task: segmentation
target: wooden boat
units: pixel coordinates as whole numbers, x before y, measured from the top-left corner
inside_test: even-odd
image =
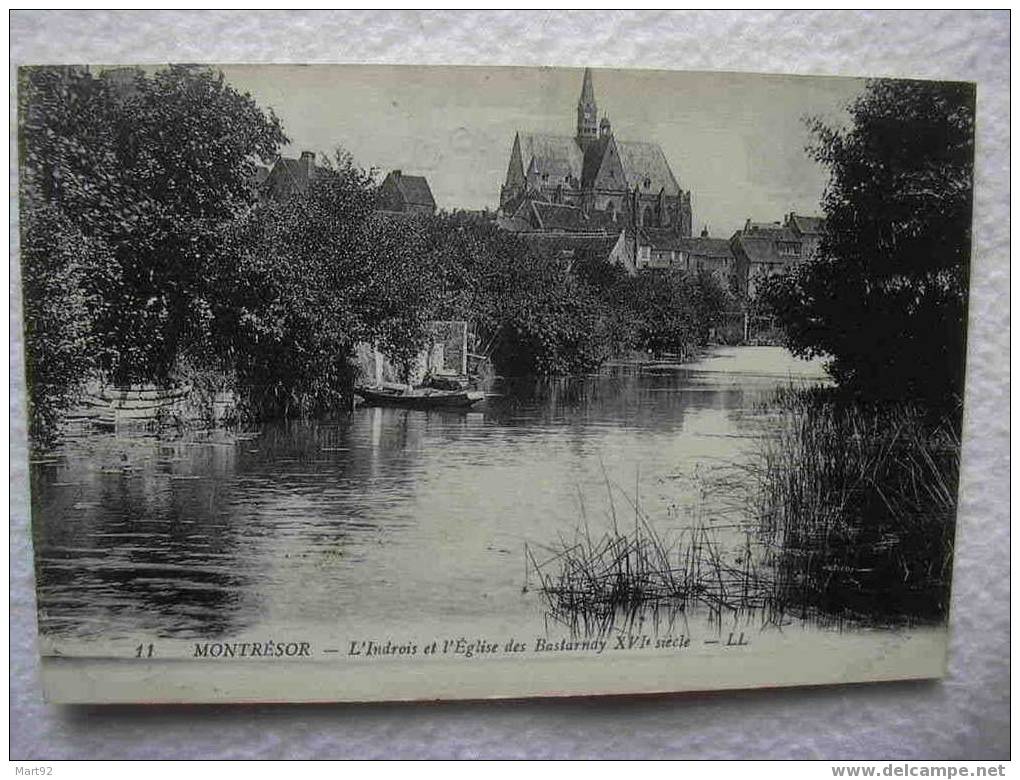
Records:
[[[432,409],[467,408],[484,399],[485,395],[482,391],[460,390],[441,390],[430,388],[409,389],[397,386],[375,386],[371,387],[355,387],[355,393],[364,399],[365,405],[378,406],[390,406],[417,409]]]

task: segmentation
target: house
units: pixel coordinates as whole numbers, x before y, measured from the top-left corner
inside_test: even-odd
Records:
[[[785,219],[785,224],[802,243],[801,254],[803,259],[808,259],[816,254],[821,240],[825,222],[824,218],[816,216],[805,216],[790,212]]]
[[[515,134],[504,184],[500,194],[500,211],[505,218],[515,217],[523,201],[530,200],[579,208],[585,214],[602,212],[623,224],[668,229],[679,235],[691,234],[691,192],[682,190],[660,145],[646,141],[623,141],[615,137],[609,119],[605,116],[599,121],[591,70],[585,68],[581,93],[577,106],[576,130],[574,136],[524,131]]]
[[[646,227],[639,227],[628,231],[628,236],[634,248],[635,264],[637,270],[652,269],[658,269],[662,270],[677,267],[681,267],[684,259],[682,253],[682,241],[684,237],[669,229]]]
[[[740,288],[737,263],[729,241],[725,239],[709,237],[707,230],[703,230],[700,236],[681,239],[679,248],[684,269],[691,273],[710,272],[725,291],[737,292]]]
[[[310,151],[303,151],[298,159],[281,157],[276,160],[259,186],[263,197],[280,201],[285,200],[295,194],[304,193],[315,176],[318,169],[315,163],[315,153]]]
[[[748,297],[754,298],[759,280],[763,277],[781,272],[802,262],[814,255],[818,248],[824,226],[824,219],[817,217],[804,217],[791,212],[783,222],[759,223],[747,220],[743,229],[736,232],[729,242],[737,265],[737,274],[741,292]]]
[[[425,176],[405,175],[398,169],[390,172],[379,186],[379,210],[408,214],[435,214],[436,204],[431,190]]]
[[[739,289],[738,267],[728,240],[709,237],[706,229],[697,237],[679,236],[667,229],[641,227],[632,232],[631,240],[634,244],[635,265],[637,269],[662,269],[677,268],[694,275],[702,271],[711,272],[725,291]]]

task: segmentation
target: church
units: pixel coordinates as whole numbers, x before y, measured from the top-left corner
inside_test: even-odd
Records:
[[[578,210],[584,221],[602,225],[614,224],[620,229],[643,227],[665,229],[685,238],[691,235],[691,192],[682,190],[660,146],[651,142],[617,140],[607,116],[599,120],[591,69],[585,68],[578,107],[575,136],[518,131],[515,135],[506,178],[500,194],[500,214],[510,218],[532,202],[556,204]]]

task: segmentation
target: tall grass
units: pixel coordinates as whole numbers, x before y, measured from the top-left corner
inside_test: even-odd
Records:
[[[765,622],[783,624],[794,618],[832,624],[891,625],[942,621],[947,615],[952,561],[960,443],[954,424],[933,422],[924,410],[908,405],[867,405],[843,401],[829,389],[781,391],[764,409],[766,436],[750,460],[711,482],[713,489],[731,492],[708,521],[693,517],[669,535],[660,532],[633,497],[624,522],[618,517],[613,487],[607,482],[610,530],[592,535],[582,501],[582,522],[572,537],[549,547],[525,546],[526,581],[535,576],[553,618],[585,633],[602,633],[648,615],[674,617],[695,608],[718,620],[725,615],[756,614]],[[728,547],[719,541],[722,529],[728,529]],[[733,539],[744,539],[734,550]]]
[[[845,402],[829,389],[780,393],[770,408],[778,434],[766,439],[751,471],[754,478],[751,512],[774,574],[772,606],[805,617],[884,623],[937,621],[946,617],[951,576],[960,445],[955,426],[948,421],[933,422],[925,410],[906,404],[865,405]]]
[[[614,487],[606,480],[610,521],[610,529],[593,536],[581,497],[582,522],[570,539],[562,538],[552,547],[525,545],[526,584],[536,577],[552,618],[584,634],[603,634],[614,628],[627,627],[649,616],[653,621],[672,620],[694,607],[702,609],[712,619],[719,620],[725,615],[766,608],[770,590],[762,586],[767,579],[757,570],[749,533],[744,535],[745,545],[735,552],[723,550],[716,537],[716,529],[700,522],[678,530],[670,538],[659,532],[639,505],[636,493],[633,498],[618,490],[628,504],[626,521],[617,516]]]

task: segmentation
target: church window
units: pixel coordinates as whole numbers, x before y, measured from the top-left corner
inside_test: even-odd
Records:
[[[646,189],[649,188],[651,184],[651,180],[649,178],[645,178],[643,185]]]
[[[640,224],[643,226],[651,226],[651,213],[650,208],[646,206],[641,213],[641,217]]]

